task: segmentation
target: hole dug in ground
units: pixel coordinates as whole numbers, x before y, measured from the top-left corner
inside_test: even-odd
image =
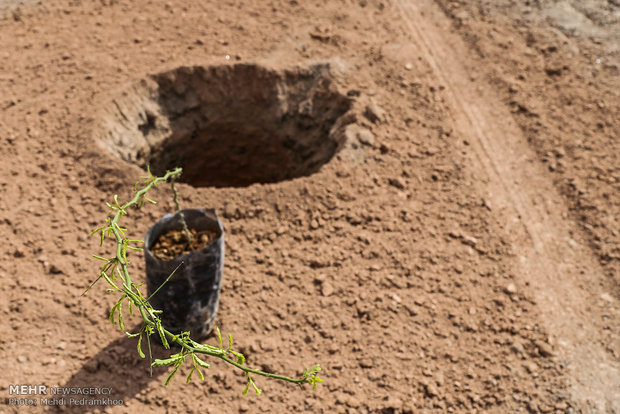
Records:
[[[246,186],[256,183],[271,183],[314,174],[344,146],[344,135],[340,133],[345,123],[343,115],[351,108],[352,100],[336,91],[328,63],[291,70],[274,70],[251,64],[242,64],[205,67],[182,67],[146,78],[117,95],[103,110],[103,127],[99,132],[99,140],[110,153],[145,169],[148,164],[155,175],[178,166],[184,167],[182,181],[198,187],[211,186],[217,187]]]

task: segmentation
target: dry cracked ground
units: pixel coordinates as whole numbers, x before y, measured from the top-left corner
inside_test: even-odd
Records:
[[[442,412],[620,413],[620,4],[616,1],[355,0],[263,1],[52,0],[45,2],[0,1],[0,355],[4,366],[0,374],[0,412],[254,412],[395,413]],[[179,165],[187,171],[178,187],[184,208],[216,208],[225,228],[226,254],[217,326],[232,337],[250,366],[292,376],[319,362],[324,382],[315,391],[256,376],[262,394],[243,397],[244,375],[216,360],[202,381],[183,382],[189,365],[165,388],[166,369],[157,367],[149,376],[148,361],[137,356],[136,339],[129,339],[106,318],[117,298],[99,284],[81,297],[99,270],[91,255],[111,255],[114,246],[87,235],[104,222],[114,194],[127,201],[146,164],[159,173]],[[116,405],[42,405],[43,395],[16,395],[17,384],[53,387],[109,387]],[[162,186],[151,196],[160,203],[130,212],[123,222],[131,238],[140,239],[154,222],[174,208],[169,188]],[[129,254],[133,280],[144,283],[144,260],[139,252]],[[136,317],[125,322],[129,331],[140,329]],[[161,359],[169,353],[154,345],[153,353]]]

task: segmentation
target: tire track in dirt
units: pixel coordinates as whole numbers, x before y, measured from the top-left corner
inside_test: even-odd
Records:
[[[432,68],[436,77],[445,87],[445,96],[452,111],[452,121],[455,131],[468,140],[473,150],[471,157],[471,172],[473,176],[484,176],[484,180],[478,180],[481,190],[519,258],[515,271],[519,278],[531,286],[546,328],[554,341],[558,356],[564,360],[570,373],[572,398],[586,410],[598,412],[620,412],[620,365],[606,352],[602,331],[605,317],[611,317],[610,326],[618,326],[618,305],[616,300],[605,310],[598,307],[603,290],[600,285],[604,275],[592,252],[571,238],[572,231],[578,231],[575,225],[567,219],[567,208],[509,112],[488,86],[473,80],[462,62],[466,61],[466,45],[458,36],[449,31],[449,21],[431,0],[418,1],[393,0],[397,15],[404,23],[407,36]]]

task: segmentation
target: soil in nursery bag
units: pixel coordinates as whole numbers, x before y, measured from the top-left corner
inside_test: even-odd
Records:
[[[183,230],[172,230],[162,235],[157,241],[151,250],[153,254],[157,259],[167,261],[195,250],[199,250],[204,248],[218,237],[218,233],[209,230],[198,232],[194,229],[188,229],[191,235],[191,239],[189,243]]]
[[[224,238],[223,229],[214,209],[190,209],[182,211],[191,233],[191,241],[187,240],[178,214],[167,214],[147,231],[145,242],[145,251],[147,286],[147,294],[152,297],[150,302],[153,307],[163,312],[161,316],[162,323],[174,334],[190,331],[194,340],[202,340],[206,338],[214,322],[218,307],[224,256]]]

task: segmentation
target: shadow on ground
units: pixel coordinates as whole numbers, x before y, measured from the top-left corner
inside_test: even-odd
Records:
[[[66,389],[67,395],[47,395],[51,398],[59,400],[64,396],[64,404],[48,407],[48,412],[78,413],[91,412],[96,409],[100,410],[111,404],[111,400],[120,400],[127,401],[133,398],[153,381],[158,381],[165,370],[164,368],[153,369],[153,376],[150,375],[147,343],[143,340],[142,347],[146,355],[145,359],[140,358],[137,351],[137,339],[122,336],[103,347],[97,354],[87,361],[83,365],[62,387]],[[167,358],[170,352],[151,340],[152,358]],[[89,387],[111,389],[111,391],[92,395],[79,394],[77,389],[84,389]],[[92,400],[99,399],[105,401],[96,405],[92,405],[70,401],[70,398]],[[139,327],[135,327],[132,332],[139,331]]]

